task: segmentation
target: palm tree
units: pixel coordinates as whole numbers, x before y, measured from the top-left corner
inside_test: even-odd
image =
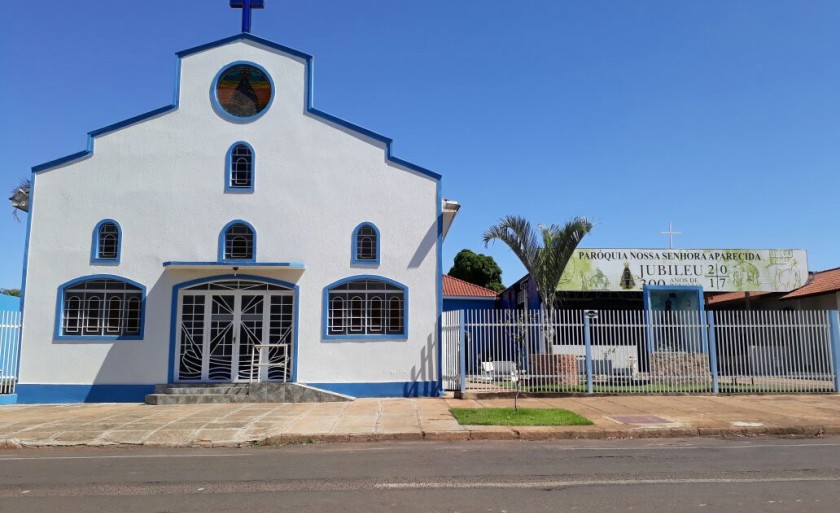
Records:
[[[15,219],[19,220],[18,215],[18,211],[29,212],[29,202],[31,187],[31,181],[27,178],[23,178],[11,191],[11,197],[9,197],[13,211],[13,215]]]
[[[499,220],[498,224],[490,227],[483,233],[483,241],[486,248],[491,241],[499,240],[505,243],[518,257],[534,281],[541,300],[541,309],[545,319],[552,319],[555,308],[556,290],[568,262],[581,241],[593,228],[593,223],[584,217],[575,217],[561,226],[554,224],[549,226],[539,225],[537,231],[533,230],[529,222],[521,217],[509,215]],[[545,327],[545,341],[553,340],[552,322]]]

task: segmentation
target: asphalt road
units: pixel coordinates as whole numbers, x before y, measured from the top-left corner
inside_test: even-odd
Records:
[[[437,443],[433,442],[309,445],[239,449],[40,449],[0,451],[0,512],[213,512],[222,511],[368,512],[389,511],[412,512],[630,511],[639,512],[840,512],[840,439],[796,440],[753,439],[723,440],[702,439],[670,440]]]

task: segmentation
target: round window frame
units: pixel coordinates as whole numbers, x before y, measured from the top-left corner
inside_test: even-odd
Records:
[[[210,95],[212,105],[217,114],[225,120],[236,123],[250,123],[262,117],[272,107],[277,91],[273,78],[263,66],[251,61],[234,61],[222,67],[215,76],[211,84]],[[242,65],[252,66],[264,74],[267,78],[269,82],[271,90],[271,95],[269,100],[265,107],[258,113],[252,116],[246,117],[239,117],[227,112],[218,100],[218,84],[221,77],[233,67]]]

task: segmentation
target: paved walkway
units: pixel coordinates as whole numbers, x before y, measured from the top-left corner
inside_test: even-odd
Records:
[[[447,410],[451,407],[512,406],[512,400],[404,399],[363,399],[342,403],[280,404],[224,404],[156,406],[129,404],[21,405],[0,406],[0,447],[76,445],[223,446],[320,442],[398,440],[540,439],[557,438],[603,438],[784,435],[805,436],[840,435],[840,395],[798,395],[794,396],[623,396],[520,399],[521,407],[561,407],[578,413],[594,421],[594,426],[545,427],[460,426]]]

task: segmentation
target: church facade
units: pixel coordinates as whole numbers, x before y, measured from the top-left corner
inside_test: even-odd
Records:
[[[355,396],[436,395],[440,389],[441,242],[458,206],[441,199],[441,175],[392,156],[390,139],[315,109],[312,97],[312,57],[246,33],[179,53],[174,104],[90,133],[87,150],[34,168],[24,271],[23,326],[18,393],[20,402],[139,401],[159,383],[295,382]]]

